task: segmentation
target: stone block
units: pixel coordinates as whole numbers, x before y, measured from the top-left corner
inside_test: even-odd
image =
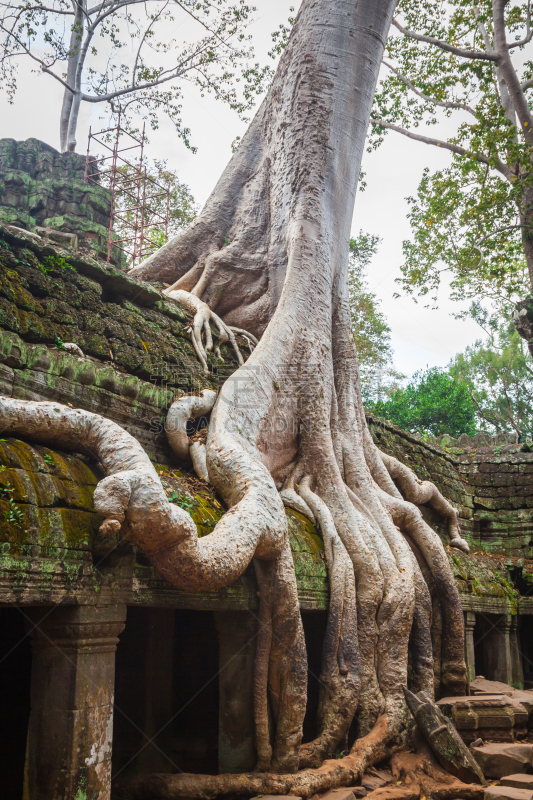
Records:
[[[503,777],[500,781],[500,786],[511,787],[533,790],[533,775],[529,774],[518,773],[513,775]]]
[[[302,800],[302,798],[297,796],[287,795],[274,795],[266,794],[253,797],[251,800]]]
[[[332,790],[323,795],[322,796],[321,800],[355,800],[356,797],[364,797],[367,793],[366,789],[362,786],[356,787],[345,787]]]
[[[78,239],[77,234],[54,230],[50,228],[46,228],[37,226],[35,230],[36,233],[49,239],[66,248],[69,248],[75,251],[78,249]]]
[[[526,790],[512,787],[492,786],[485,789],[484,800],[533,800],[533,792]]]
[[[502,694],[507,696],[524,706],[529,715],[533,712],[533,690],[529,690],[517,689],[512,686],[499,681],[488,680],[481,676],[474,679],[470,684],[473,695],[489,694],[493,695]]]
[[[516,735],[525,735],[527,732],[528,710],[514,698],[499,694],[484,694],[479,696],[442,698],[437,704],[444,714],[452,720],[464,741],[468,744],[480,737],[485,740],[500,742],[514,742]]]
[[[533,744],[509,744],[491,743],[483,746],[471,748],[472,754],[481,768],[486,778],[494,778],[499,779],[505,776],[528,771],[531,765],[533,753]]]

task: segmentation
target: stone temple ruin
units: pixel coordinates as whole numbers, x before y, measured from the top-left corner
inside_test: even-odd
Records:
[[[230,588],[190,595],[165,583],[131,543],[100,538],[91,494],[103,475],[101,466],[82,453],[62,453],[28,440],[0,440],[0,674],[4,690],[0,704],[0,770],[3,800],[108,799],[111,776],[180,771],[210,773],[251,771],[255,763],[252,709],[252,673],[258,601],[256,580],[252,568]],[[140,441],[158,469],[168,496],[191,513],[202,535],[208,535],[225,510],[208,484],[197,479],[188,463],[177,463],[163,430],[166,413],[177,393],[217,387],[238,367],[230,345],[223,345],[224,364],[208,354],[209,376],[205,376],[189,338],[190,315],[156,288],[137,281],[46,228],[81,237],[105,231],[106,192],[80,185],[80,156],[56,154],[34,139],[22,144],[3,139],[0,145],[0,266],[0,394],[18,399],[54,401],[100,414],[120,424]],[[409,465],[421,479],[431,479],[460,511],[462,534],[472,549],[468,555],[446,547],[463,603],[466,632],[465,648],[473,695],[439,703],[469,745],[481,738],[505,744],[513,772],[525,772],[513,747],[533,726],[533,643],[533,453],[527,445],[486,436],[429,443],[380,420],[369,418],[370,430],[381,449]],[[286,510],[310,665],[305,738],[314,736],[320,662],[329,592],[322,540],[313,525],[297,511]],[[501,746],[496,767],[481,747],[487,777],[502,771]],[[446,539],[440,518],[428,506],[425,518]],[[65,341],[77,344],[84,356],[63,349]],[[528,767],[533,752],[521,761]]]

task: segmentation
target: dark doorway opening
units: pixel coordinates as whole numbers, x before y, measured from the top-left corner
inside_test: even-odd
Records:
[[[15,608],[0,608],[0,685],[3,689],[0,696],[0,779],[2,800],[22,800],[26,746],[30,709],[31,666],[32,660],[30,638],[26,633],[23,615]]]
[[[318,736],[317,718],[319,696],[322,652],[327,623],[327,612],[308,612],[302,611],[301,614],[307,651],[308,665],[307,698],[306,712],[303,727],[303,742],[310,742]]]
[[[533,688],[533,615],[526,614],[520,616],[520,643],[523,662],[524,680],[524,688],[529,689]]]
[[[218,774],[219,683],[218,679],[219,665],[219,655],[218,636],[214,621],[213,612],[181,610],[175,613],[174,668],[175,686],[174,698],[173,751],[176,763],[184,772]]]
[[[491,624],[484,614],[476,613],[476,621],[473,634],[474,644],[475,666],[475,672],[476,676],[483,676],[488,679],[492,677],[486,674],[488,665],[485,657],[485,653],[488,642],[487,640],[490,635]]]
[[[116,656],[115,699],[113,753],[113,778],[157,772],[176,773],[180,771],[218,774],[219,656],[218,638],[212,612],[138,607],[129,607],[125,629],[120,638]]]

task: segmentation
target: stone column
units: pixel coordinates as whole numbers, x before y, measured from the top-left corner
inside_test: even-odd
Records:
[[[53,609],[34,609],[32,616],[35,627],[32,636],[33,655],[30,718],[28,741],[28,795],[33,800],[109,800],[110,796],[115,664],[115,652],[119,634],[124,628],[126,606],[60,606]]]
[[[516,688],[524,689],[524,680],[522,656],[520,642],[519,618],[518,614],[511,617],[510,638],[511,659],[512,667],[512,685]]]
[[[475,668],[474,630],[476,621],[476,613],[471,611],[465,611],[465,656],[469,681],[473,681],[476,675]]]
[[[485,662],[487,666],[487,673],[485,677],[508,684],[510,684],[512,679],[512,668],[510,638],[511,618],[511,614],[502,614],[496,622],[493,629],[487,635],[484,642],[485,648]]]
[[[215,622],[219,636],[219,753],[218,760],[220,773],[237,773],[251,771],[255,766],[257,758],[255,747],[255,738],[253,712],[253,675],[255,652],[255,636],[257,625],[255,617],[247,611],[221,611],[214,614]]]

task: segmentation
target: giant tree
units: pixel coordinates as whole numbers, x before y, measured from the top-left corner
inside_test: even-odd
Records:
[[[166,296],[195,310],[193,333],[198,347],[213,347],[209,318],[249,331],[260,341],[251,355],[224,384],[217,399],[210,392],[179,398],[169,413],[173,446],[185,455],[191,451],[184,426],[188,417],[212,407],[204,455],[208,477],[230,507],[211,534],[200,539],[188,512],[169,502],[141,445],[115,424],[93,414],[52,404],[1,399],[1,431],[79,448],[80,442],[97,454],[108,473],[95,490],[95,507],[104,517],[102,534],[122,534],[141,548],[162,576],[189,592],[231,584],[253,560],[260,594],[254,697],[258,772],[251,775],[196,776],[178,775],[142,776],[124,791],[128,797],[214,797],[226,793],[291,792],[305,797],[336,784],[352,782],[369,764],[386,756],[385,744],[400,733],[406,716],[402,687],[409,680],[413,689],[463,694],[466,688],[461,605],[443,543],[424,521],[417,504],[429,503],[447,518],[451,545],[467,548],[459,533],[456,511],[430,482],[419,481],[407,467],[376,449],[365,423],[348,299],[348,246],[357,182],[374,89],[393,8],[393,0],[304,0],[271,88],[201,213],[187,228],[131,273],[139,279],[171,283]],[[323,647],[318,739],[301,745],[306,698],[306,655],[284,505],[295,507],[317,522],[323,537],[331,590],[328,624]],[[357,710],[359,736],[350,754],[315,769],[345,739]]]
[[[181,104],[183,82],[191,82],[203,92],[211,92],[241,113],[250,108],[271,72],[269,67],[261,67],[253,59],[253,52],[245,31],[255,9],[243,0],[218,0],[214,3],[209,0],[97,0],[92,4],[86,0],[25,0],[21,3],[4,0],[0,3],[0,82],[12,101],[17,85],[17,66],[22,58],[63,87],[63,102],[59,117],[61,152],[75,149],[80,109],[83,103],[100,105],[115,121],[120,110],[122,124],[132,127],[139,116],[146,117],[156,129],[163,112],[169,117],[182,139],[188,144],[189,129],[182,123]],[[186,21],[194,28],[179,44],[173,34]]]
[[[437,5],[426,0],[399,0],[383,64],[384,76],[372,110],[372,146],[378,145],[389,130],[430,147],[436,147],[451,154],[449,166],[424,173],[415,198],[409,198],[413,238],[404,244],[403,288],[435,299],[444,272],[449,271],[453,299],[488,298],[492,303],[509,307],[532,291],[533,279],[533,117],[530,109],[533,89],[533,63],[526,58],[533,35],[529,2],[450,0]]]

